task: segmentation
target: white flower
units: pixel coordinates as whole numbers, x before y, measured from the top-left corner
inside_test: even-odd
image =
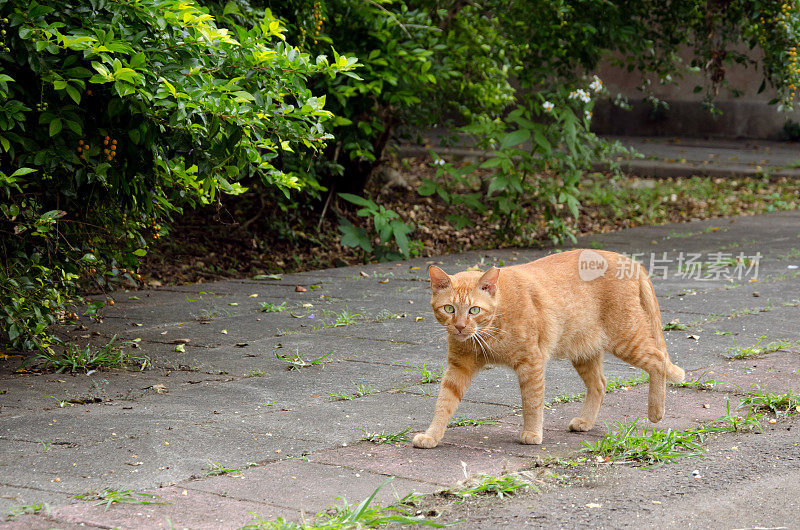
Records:
[[[588,92],[582,89],[578,89],[570,93],[569,96],[570,99],[575,99],[575,98],[579,99],[585,103],[589,103],[591,99]]]
[[[446,164],[446,161],[442,158],[437,158],[433,163],[436,165],[442,166]]]
[[[587,120],[591,120],[591,119],[593,115],[591,111],[587,110],[585,110],[585,116]]]
[[[596,75],[593,76],[593,81],[590,83],[589,88],[596,92],[600,92],[601,91],[603,87],[603,83],[601,79]]]
[[[553,110],[554,106],[554,104],[548,101],[546,101],[542,104],[542,108],[543,108],[545,112],[550,112]]]

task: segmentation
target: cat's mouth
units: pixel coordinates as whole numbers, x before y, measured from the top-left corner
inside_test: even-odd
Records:
[[[452,336],[461,341],[466,341],[472,338],[473,333],[459,332],[457,331],[452,333]]]

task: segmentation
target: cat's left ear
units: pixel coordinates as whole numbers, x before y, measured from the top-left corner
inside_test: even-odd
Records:
[[[496,292],[500,269],[493,266],[480,277],[478,284],[479,289],[487,292],[490,296],[494,296]]]

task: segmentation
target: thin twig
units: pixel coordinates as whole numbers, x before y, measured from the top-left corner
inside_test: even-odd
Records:
[[[403,24],[399,21],[395,15],[385,8],[373,0],[368,0],[369,3],[387,13],[401,28],[407,35],[410,39],[414,39],[410,33]]]

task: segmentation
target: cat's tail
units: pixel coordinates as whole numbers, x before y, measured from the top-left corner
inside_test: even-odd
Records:
[[[657,348],[664,353],[665,371],[666,380],[676,383],[682,383],[685,379],[685,373],[683,369],[672,363],[667,352],[666,344],[663,334],[662,322],[660,310],[652,283],[644,268],[640,267],[639,271],[640,289],[640,297],[642,305],[646,313],[650,317],[651,333],[655,340]]]

